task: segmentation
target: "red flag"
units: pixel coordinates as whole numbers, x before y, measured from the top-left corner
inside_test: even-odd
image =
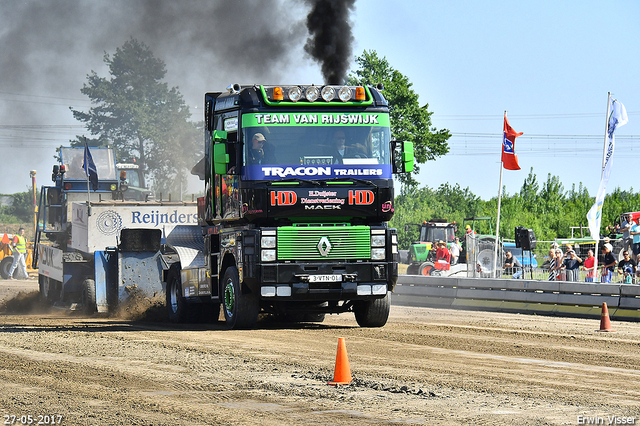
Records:
[[[504,120],[503,133],[503,138],[502,161],[504,168],[508,170],[520,170],[518,163],[517,155],[515,153],[515,141],[516,137],[521,136],[523,132],[518,133],[510,126],[505,112]]]

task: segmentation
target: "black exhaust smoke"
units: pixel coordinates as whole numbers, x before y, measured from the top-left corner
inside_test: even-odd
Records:
[[[305,46],[305,51],[313,57],[321,66],[321,70],[326,84],[344,84],[352,54],[352,47],[353,37],[349,20],[350,13],[355,7],[355,0],[306,0],[312,8],[307,18],[307,26],[310,36]]]

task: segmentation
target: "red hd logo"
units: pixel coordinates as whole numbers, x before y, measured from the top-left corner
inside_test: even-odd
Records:
[[[271,206],[286,206],[295,205],[297,201],[297,194],[292,191],[271,191]]]
[[[374,200],[374,195],[373,191],[367,190],[349,190],[348,203],[350,205],[369,205],[373,204]]]

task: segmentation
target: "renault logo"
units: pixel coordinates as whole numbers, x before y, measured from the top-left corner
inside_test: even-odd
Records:
[[[332,247],[330,242],[328,238],[326,237],[322,237],[319,242],[317,246],[318,249],[321,255],[325,257],[328,256],[329,252],[330,251]]]

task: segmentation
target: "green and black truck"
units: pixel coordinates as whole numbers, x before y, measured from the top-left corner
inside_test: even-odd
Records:
[[[390,297],[398,278],[398,242],[396,230],[388,227],[394,208],[393,174],[413,171],[413,143],[391,140],[388,103],[381,93],[382,87],[325,85],[249,86],[232,85],[224,92],[206,93],[204,102],[205,150],[198,174],[204,177],[205,196],[198,199],[198,216],[204,237],[201,261],[180,261],[169,268],[166,279],[166,294],[170,318],[178,322],[188,317],[191,304],[211,304],[215,316],[221,305],[228,327],[233,328],[253,327],[262,311],[295,321],[322,321],[327,313],[353,312],[360,327],[379,327],[385,325],[389,316]]]

